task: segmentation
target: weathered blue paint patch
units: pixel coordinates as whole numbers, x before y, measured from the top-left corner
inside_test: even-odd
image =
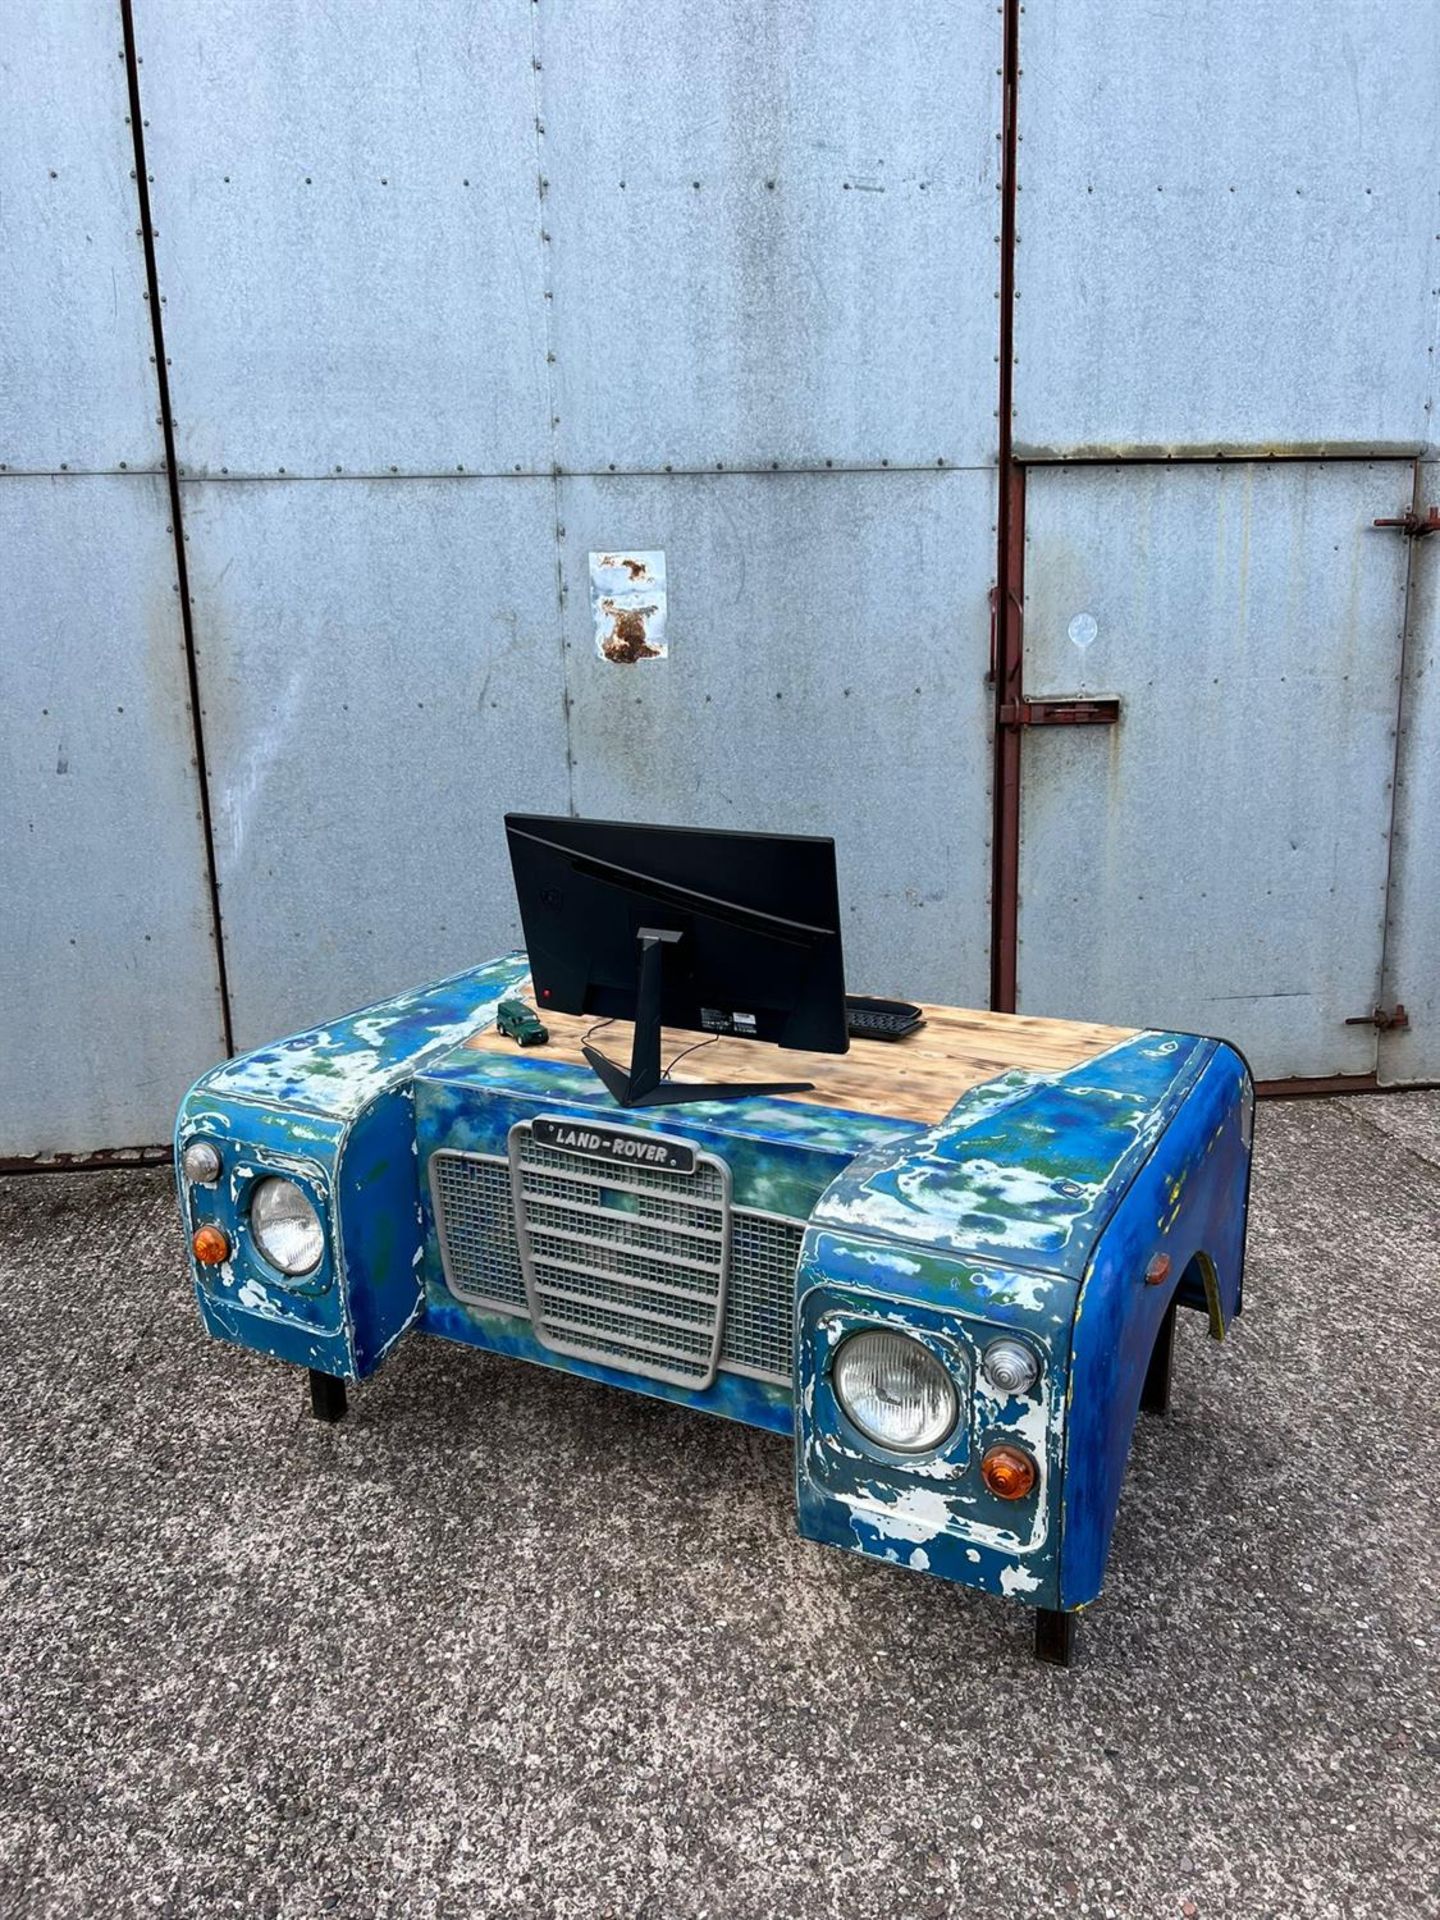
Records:
[[[1250,1156],[1248,1119],[1254,1090],[1240,1056],[1223,1043],[1214,1043],[1203,1076],[1194,1084],[1156,1151],[1120,1202],[1105,1232],[1076,1300],[1067,1402],[1067,1450],[1062,1523],[1061,1604],[1071,1608],[1090,1602],[1100,1591],[1146,1371],[1162,1318],[1188,1275],[1208,1267],[1213,1278],[1212,1328],[1219,1335],[1238,1309],[1242,1280]],[[1172,1262],[1167,1285],[1146,1285],[1145,1270],[1157,1253]]]
[[[618,1108],[588,1070],[534,1060],[517,1048],[515,1055],[463,1050],[417,1075],[417,1125],[422,1163],[439,1147],[504,1158],[512,1125],[536,1116],[616,1123],[628,1130],[677,1137],[723,1158],[730,1167],[734,1204],[807,1221],[820,1195],[859,1152],[915,1135],[913,1124],[776,1101],[698,1103],[679,1110]]]
[[[1043,1370],[1028,1395],[997,1395],[980,1370],[984,1349],[1003,1327],[925,1305],[915,1297],[859,1291],[825,1283],[807,1291],[800,1305],[796,1483],[798,1528],[807,1537],[1038,1605],[1053,1605],[1058,1588],[1055,1483],[1058,1474],[1063,1398],[1063,1331],[1058,1343],[1030,1338]],[[959,1419],[943,1445],[919,1458],[883,1452],[850,1426],[834,1394],[831,1369],[835,1355],[849,1334],[873,1326],[890,1326],[921,1340],[949,1371],[959,1402]],[[1022,1502],[1001,1502],[985,1488],[978,1466],[985,1449],[1001,1440],[1022,1444],[1037,1462],[1036,1490]]]
[[[356,1369],[361,1378],[373,1372],[400,1335],[420,1318],[423,1310],[423,1218],[420,1201],[413,1086],[404,1085],[378,1096],[348,1127],[339,1160],[338,1196],[341,1244],[346,1290],[353,1325]]]
[[[1065,1072],[1046,1077],[1013,1073],[965,1095],[941,1124],[856,1162],[822,1199],[815,1222],[1080,1277],[1120,1193],[1148,1157],[1216,1043],[1191,1036],[1145,1033]]]
[[[454,1342],[517,1358],[634,1393],[639,1393],[747,1425],[787,1434],[793,1430],[793,1414],[790,1388],[726,1372],[719,1373],[712,1388],[702,1393],[549,1351],[536,1338],[524,1318],[463,1304],[447,1293],[431,1290],[426,1297],[425,1331]]]
[[[500,1099],[529,1114],[557,1104],[584,1119],[681,1135],[723,1139],[741,1154],[747,1141],[766,1147],[791,1145],[807,1154],[830,1155],[836,1164],[849,1163],[857,1154],[915,1137],[921,1130],[916,1123],[772,1097],[760,1097],[730,1102],[696,1102],[680,1108],[621,1109],[589,1069],[544,1057],[542,1049],[497,1052],[461,1046],[423,1067],[423,1078],[432,1085],[451,1084]]]
[[[442,1055],[489,1020],[495,1006],[529,973],[525,956],[517,954],[477,967],[438,984],[375,1005],[328,1024],[236,1058],[205,1075],[195,1091],[282,1103],[285,1107],[338,1117],[353,1117],[376,1096],[410,1075],[421,1062]]]
[[[969,1259],[952,1253],[869,1236],[858,1229],[841,1230],[812,1225],[802,1245],[797,1284],[801,1296],[809,1287],[832,1284],[899,1297],[977,1318],[1021,1332],[1039,1331],[1047,1337],[1070,1326],[1078,1288],[1068,1277],[1003,1265],[989,1258]]]
[[[177,1180],[187,1243],[200,1224],[214,1224],[226,1234],[232,1255],[217,1267],[191,1262],[201,1319],[212,1336],[298,1364],[349,1377],[356,1371],[353,1337],[334,1222],[333,1178],[344,1132],[342,1123],[328,1118],[296,1116],[196,1089],[182,1105],[176,1129]],[[316,1271],[297,1280],[279,1273],[257,1252],[249,1226],[249,1201],[256,1183],[272,1174],[293,1179],[304,1189],[326,1226],[325,1250]],[[220,1151],[224,1170],[215,1187],[191,1185],[178,1171],[180,1152],[196,1137],[211,1140]]]

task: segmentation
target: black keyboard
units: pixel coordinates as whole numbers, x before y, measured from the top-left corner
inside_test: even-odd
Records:
[[[925,1025],[919,1006],[901,1001],[846,995],[847,1028],[851,1037],[892,1041],[899,1041]]]

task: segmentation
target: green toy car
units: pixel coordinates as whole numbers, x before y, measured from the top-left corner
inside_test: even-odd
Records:
[[[521,1046],[541,1045],[548,1041],[548,1031],[533,1009],[519,999],[506,999],[501,1002],[497,1011],[497,1024],[501,1032]]]

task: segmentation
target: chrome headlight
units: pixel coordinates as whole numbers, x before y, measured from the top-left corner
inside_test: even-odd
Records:
[[[182,1170],[187,1180],[197,1185],[212,1185],[219,1179],[222,1169],[221,1155],[215,1145],[207,1139],[194,1139],[187,1144],[181,1155]]]
[[[858,1430],[877,1446],[894,1452],[915,1453],[934,1449],[952,1432],[958,1416],[958,1396],[949,1372],[926,1346],[905,1334],[879,1329],[854,1332],[837,1348],[832,1367],[832,1385],[839,1404]]]
[[[283,1273],[296,1277],[309,1273],[319,1264],[324,1248],[324,1230],[317,1211],[302,1190],[289,1179],[271,1177],[258,1182],[250,1202],[250,1223],[255,1242],[267,1260]]]

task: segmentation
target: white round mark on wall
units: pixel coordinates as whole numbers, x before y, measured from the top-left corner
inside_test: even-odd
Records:
[[[1089,648],[1098,635],[1098,624],[1094,616],[1088,612],[1077,613],[1070,621],[1067,629],[1069,639],[1083,651]]]

